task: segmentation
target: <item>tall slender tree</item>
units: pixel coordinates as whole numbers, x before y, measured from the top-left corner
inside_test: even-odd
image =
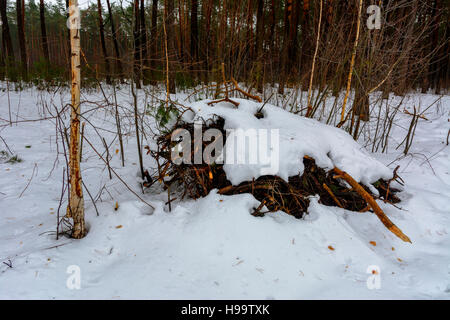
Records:
[[[28,77],[27,56],[27,52],[25,38],[25,7],[24,0],[16,0],[17,25],[18,29],[18,35],[20,52],[21,62],[21,66],[22,78],[27,81]]]
[[[441,10],[442,0],[433,0],[433,6],[432,15],[434,20],[432,28],[433,27],[431,39],[432,39],[432,45],[431,50],[435,50],[437,48],[439,41],[440,26],[441,16]],[[439,63],[444,61],[439,61],[439,55],[435,53],[432,58],[430,62],[430,85],[434,88],[436,93],[440,93],[439,80],[438,76],[439,74]]]
[[[185,59],[188,57],[189,53],[184,51],[188,48],[185,46],[186,36],[185,30],[186,20],[185,0],[178,0],[178,26],[179,28],[178,37],[176,37],[176,42],[178,47],[177,49],[179,61],[180,62],[182,63],[189,62],[189,59]]]
[[[152,6],[151,27],[150,39],[151,47],[151,54],[150,67],[153,74],[155,74],[154,69],[155,69],[157,54],[157,37],[158,31],[157,27],[158,15],[158,0],[152,0]],[[152,84],[155,84],[155,76],[153,76],[152,79]]]
[[[150,69],[149,59],[147,51],[148,42],[147,41],[147,36],[146,21],[145,4],[144,0],[140,0],[140,27],[141,49],[141,60],[143,71],[142,69],[143,81],[145,85],[149,84],[151,76]]]
[[[2,38],[3,46],[5,53],[5,58],[6,72],[9,79],[16,82],[16,74],[14,68],[14,62],[15,58],[14,53],[11,37],[7,14],[7,0],[0,0],[0,12],[2,23]]]
[[[246,61],[253,61],[254,55],[254,38],[253,25],[254,11],[253,0],[248,0],[247,6],[246,19],[246,34],[245,39],[246,57],[247,57]],[[248,65],[246,62],[245,66],[248,67]],[[248,73],[248,69],[244,73]]]
[[[288,75],[288,65],[290,42],[289,44],[290,36],[289,38],[290,31],[290,24],[292,12],[292,8],[293,0],[287,0],[285,4],[284,22],[283,43],[280,55],[281,69],[281,73],[279,81],[278,93],[283,94],[284,92],[284,88]]]
[[[134,80],[138,89],[142,88],[141,87],[141,43],[140,30],[141,32],[140,25],[140,19],[139,0],[134,0],[134,10],[133,8],[134,16],[134,20],[133,18],[134,24],[133,30],[134,46],[134,60],[133,64],[134,72]]]
[[[71,49],[72,51],[71,44],[71,33],[70,29],[67,29],[67,46],[68,58],[67,63],[68,61],[69,70],[71,70],[71,64],[72,58]],[[70,18],[70,0],[65,0],[66,4],[66,19],[69,20]],[[69,77],[70,79],[70,74]],[[78,9],[78,6],[77,7]]]
[[[211,65],[210,60],[210,55],[212,54],[211,39],[211,20],[213,5],[213,0],[203,0],[202,7],[203,14],[204,18],[204,24],[203,41],[204,47],[203,51],[202,58],[204,62],[204,81],[208,83],[210,66]]]
[[[302,43],[301,45],[300,64],[302,67],[303,72],[307,71],[303,67],[309,66],[308,60],[311,55],[311,47],[312,49],[310,38],[311,31],[310,30],[310,0],[303,0],[303,5],[301,19],[301,39]]]
[[[5,45],[3,39],[2,40],[2,44],[0,52],[0,80],[5,80],[5,74],[6,68],[5,61]]]
[[[297,55],[298,43],[298,29],[300,12],[301,4],[301,0],[293,0],[291,11],[289,18],[289,63],[297,70],[297,65],[295,60]]]
[[[257,77],[257,88],[258,92],[262,92],[263,86],[263,51],[264,29],[264,0],[258,0],[257,5],[257,13],[256,34],[255,47],[257,67],[256,73]]]
[[[66,215],[73,219],[73,226],[72,237],[78,239],[83,238],[86,233],[84,214],[84,202],[82,186],[82,181],[80,165],[80,158],[81,154],[80,145],[80,88],[81,84],[80,51],[80,37],[78,9],[78,0],[69,0],[69,6],[70,10],[69,14],[71,53],[71,122],[70,131],[69,154],[70,178],[69,176],[70,186],[70,197]]]
[[[102,8],[101,0],[97,0],[98,18],[99,29],[101,46],[104,59],[105,70],[106,74],[106,82],[107,84],[111,84],[111,73],[109,57],[107,51],[104,32],[104,24],[102,14],[103,11]]]
[[[170,62],[169,65],[169,75],[168,73],[169,81],[169,86],[168,91],[172,94],[176,93],[175,74],[176,76],[175,70],[175,66],[174,61],[177,55],[176,52],[175,40],[174,7],[174,0],[165,0],[164,10],[166,34],[165,36],[168,44],[166,53]]]
[[[191,0],[191,20],[190,29],[191,33],[190,44],[190,52],[192,61],[192,65],[194,65],[198,60],[198,41],[199,37],[198,24],[198,0]]]
[[[46,26],[45,13],[45,5],[44,0],[40,0],[39,11],[40,9],[40,23],[42,47],[42,51],[43,53],[46,66],[47,74],[48,72],[48,68],[50,63],[49,50],[47,34]]]
[[[112,16],[112,11],[110,3],[110,0],[106,0],[110,25],[111,25],[111,31],[114,49],[115,55],[116,66],[118,74],[120,79],[122,79],[124,75],[123,73],[123,69],[121,59],[118,42],[114,19],[113,14]]]

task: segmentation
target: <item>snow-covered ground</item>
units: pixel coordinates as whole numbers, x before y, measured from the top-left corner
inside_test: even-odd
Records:
[[[120,165],[119,141],[115,137],[114,110],[112,106],[91,111],[104,99],[101,92],[84,93],[82,97],[86,120],[85,135],[103,155],[105,150],[99,135],[109,143],[112,157],[111,165],[126,183],[148,202],[155,206],[153,210],[136,198],[118,178],[109,179],[108,170],[88,144],[84,143],[82,168],[84,181],[96,202],[99,216],[85,191],[86,211],[89,232],[83,240],[74,240],[63,236],[56,240],[55,234],[65,161],[60,137],[49,111],[55,114],[70,98],[66,91],[53,93],[28,89],[20,92],[0,92],[0,152],[11,150],[22,162],[7,162],[9,157],[0,155],[0,299],[43,299],[283,299],[450,299],[450,147],[445,145],[449,128],[450,96],[444,96],[424,113],[427,120],[420,118],[415,134],[413,145],[407,156],[402,156],[402,148],[394,149],[404,137],[412,116],[400,112],[392,130],[392,139],[387,153],[371,155],[392,170],[400,164],[399,174],[407,183],[399,196],[402,200],[397,208],[379,201],[380,206],[411,240],[412,244],[403,242],[387,230],[373,214],[352,212],[319,204],[315,198],[311,202],[308,215],[299,220],[281,212],[268,214],[262,218],[256,218],[248,213],[260,203],[250,195],[223,196],[213,192],[202,200],[173,201],[171,213],[166,206],[167,194],[155,185],[143,195],[138,183],[138,162],[131,110],[132,97],[125,88],[118,92],[125,143],[125,168]],[[412,111],[413,106],[422,106],[422,110],[439,98],[433,95],[413,94],[404,99],[402,108]],[[70,289],[66,280],[74,275],[70,266],[80,267],[81,289]],[[144,156],[144,165],[150,169],[154,164],[150,156]],[[152,145],[150,127],[143,143]],[[144,95],[139,92],[140,106],[156,101],[142,101]],[[367,278],[375,279],[376,288],[367,284]],[[393,96],[389,104],[395,105],[401,98]],[[112,102],[111,90],[105,90],[107,97]],[[60,215],[64,214],[66,202],[60,207]],[[9,118],[18,123],[8,125]],[[119,208],[114,210],[117,201]]]

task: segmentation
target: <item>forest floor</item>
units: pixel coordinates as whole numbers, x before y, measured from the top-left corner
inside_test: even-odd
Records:
[[[132,97],[126,88],[118,91],[125,148],[125,168],[121,164],[113,107],[99,108],[104,98],[100,91],[82,92],[86,123],[85,136],[105,156],[105,149],[99,136],[104,137],[110,149],[112,169],[139,195],[154,206],[154,211],[135,197],[117,177],[109,178],[108,169],[88,144],[84,143],[82,166],[84,182],[96,201],[99,217],[89,196],[85,192],[86,214],[89,232],[83,240],[75,240],[62,236],[57,241],[55,235],[58,211],[60,216],[65,214],[66,198],[59,209],[65,161],[61,140],[53,114],[71,99],[67,91],[49,92],[29,89],[22,91],[0,92],[0,153],[0,199],[0,299],[337,299],[450,299],[450,148],[446,143],[449,128],[450,96],[444,96],[423,114],[426,119],[419,119],[412,146],[407,155],[403,156],[403,148],[395,149],[404,137],[412,116],[403,112],[399,114],[391,132],[391,141],[386,153],[371,153],[373,157],[393,170],[400,164],[398,174],[406,181],[397,207],[378,201],[383,210],[412,240],[412,244],[403,242],[390,233],[373,214],[352,212],[340,208],[323,206],[313,199],[305,219],[297,219],[282,212],[270,213],[261,218],[252,217],[249,212],[259,202],[249,194],[223,196],[214,192],[196,201],[187,199],[174,201],[170,213],[166,204],[168,194],[155,185],[143,194],[139,185],[139,168],[132,112]],[[437,95],[413,93],[404,98],[402,107],[412,112],[414,106],[426,107],[438,99]],[[73,275],[71,266],[80,271],[81,288],[76,290],[67,285]],[[147,117],[144,127],[147,133],[143,145],[151,144],[152,117]],[[156,103],[150,95],[145,103],[141,91],[139,95],[140,106]],[[144,166],[151,169],[155,162],[149,155],[144,155]],[[401,98],[392,96],[388,104],[395,105]],[[105,90],[106,97],[112,102],[111,90]],[[376,279],[375,287],[368,285],[368,279]],[[68,126],[67,112],[62,120]],[[182,94],[176,97],[181,101],[187,96]]]

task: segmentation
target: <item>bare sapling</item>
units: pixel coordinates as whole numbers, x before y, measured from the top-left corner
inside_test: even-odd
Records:
[[[312,112],[311,97],[312,92],[312,88],[314,73],[315,63],[317,55],[320,37],[321,26],[322,14],[322,9],[323,5],[321,0],[320,2],[319,21],[317,31],[316,45],[312,64],[311,73],[308,92],[307,109],[306,117],[310,117]]]
[[[346,105],[350,91],[353,71],[354,66],[355,62],[356,51],[358,46],[359,34],[360,28],[360,24],[362,5],[362,0],[360,0],[359,3],[358,15],[357,19],[356,32],[355,40],[353,48],[353,50],[351,58],[350,68],[347,81],[346,93],[345,95],[341,113],[341,118],[340,122],[337,126],[337,127],[341,127],[345,121],[345,111]]]

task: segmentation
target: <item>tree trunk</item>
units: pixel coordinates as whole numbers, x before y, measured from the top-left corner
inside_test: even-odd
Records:
[[[310,17],[310,0],[303,0],[303,9],[301,25],[301,42],[302,40],[301,49],[300,63],[301,67],[301,73],[306,72],[306,68],[310,65],[308,61],[309,56],[311,56],[311,52],[310,29],[310,25],[309,21]]]
[[[40,0],[40,26],[41,30],[42,48],[46,66],[45,65],[47,73],[46,78],[48,77],[48,68],[50,64],[49,51],[47,35],[46,29],[45,14],[45,7],[44,0]]]
[[[2,37],[2,44],[0,54],[0,80],[3,81],[5,80],[5,69],[6,71],[5,64],[5,51],[6,51],[5,47],[5,43]]]
[[[67,30],[67,39],[68,57],[67,55],[68,61],[67,61],[69,68],[68,66],[69,73],[68,77],[71,78],[70,72],[71,68],[71,32],[69,28]],[[68,21],[69,19],[70,14],[69,12],[70,0],[65,0],[66,4],[66,15]]]
[[[134,45],[134,60],[133,64],[134,68],[134,80],[138,89],[142,88],[141,87],[141,54],[140,21],[139,4],[139,0],[134,0],[134,27],[133,31]]]
[[[81,173],[80,166],[80,87],[81,83],[80,66],[80,33],[78,28],[76,19],[71,18],[70,38],[71,42],[71,105],[72,109],[71,114],[70,139],[69,152],[70,180],[70,195],[69,204],[67,210],[67,216],[73,218],[73,226],[72,237],[78,239],[83,238],[86,234],[84,215],[84,204]],[[78,8],[78,0],[69,0],[69,6],[71,9],[70,16],[74,15],[74,8]]]
[[[165,0],[165,6],[164,10],[165,16],[165,22],[167,34],[168,50],[167,54],[170,62],[169,65],[169,91],[172,95],[176,93],[175,74],[176,76],[175,67],[173,62],[174,56],[176,57],[175,37],[174,14],[174,0]]]
[[[191,22],[190,29],[191,33],[190,44],[190,49],[192,68],[196,70],[196,66],[193,66],[197,63],[198,59],[198,38],[199,40],[198,31],[198,0],[191,0]]]
[[[298,42],[297,38],[298,34],[298,29],[300,9],[301,8],[300,4],[300,0],[294,0],[291,11],[289,27],[290,28],[289,33],[289,63],[293,66],[295,71],[297,69],[296,58],[297,54]]]
[[[152,3],[152,11],[151,30],[150,37],[151,37],[150,41],[151,45],[151,58],[150,65],[152,72],[152,74],[156,64],[155,61],[157,57],[156,53],[157,51],[157,31],[158,33],[157,27],[158,5],[158,0],[153,0]],[[152,84],[156,84],[157,83],[153,80],[152,79]],[[155,76],[151,77],[155,79]]]
[[[111,6],[109,0],[106,0],[108,9],[109,18],[111,26],[111,30],[114,48],[115,54],[117,71],[119,75],[119,77],[122,81],[123,75],[124,77],[120,54],[115,27],[114,20],[112,14]]]
[[[110,66],[109,59],[107,51],[106,46],[104,31],[104,26],[102,14],[102,9],[101,0],[97,0],[98,8],[98,14],[99,30],[101,43],[102,51],[104,59],[106,75],[106,82],[107,84],[111,84],[110,70]]]
[[[184,1],[180,0],[178,0],[178,26],[179,30],[178,35],[179,35],[176,39],[178,50],[177,50],[180,63],[182,64],[184,63],[186,58],[185,49],[185,38],[184,27],[186,18],[185,15],[185,8]]]
[[[209,81],[210,63],[210,55],[212,51],[211,48],[211,20],[213,4],[213,0],[204,0],[202,5],[202,9],[205,21],[204,22],[204,34],[203,41],[205,49],[204,48],[204,53],[202,58],[204,62],[204,69],[205,69],[203,77],[204,82],[206,83]]]
[[[439,35],[441,12],[441,0],[435,0],[433,3],[433,11],[432,15],[434,20],[433,24],[432,39],[432,45],[430,49],[433,51],[438,47],[439,43]],[[438,83],[439,71],[439,56],[437,51],[432,57],[430,63],[430,83],[432,88],[435,89],[435,93],[439,95],[439,87]]]
[[[6,72],[9,79],[13,81],[17,81],[15,70],[13,70],[14,63],[15,59],[13,47],[11,37],[8,21],[7,14],[7,0],[0,0],[0,12],[2,23],[2,40],[4,44],[5,51],[5,58]]]
[[[22,79],[27,81],[28,77],[27,59],[27,55],[25,39],[25,21],[24,19],[25,15],[25,11],[24,0],[16,0],[17,25],[18,29],[18,35],[20,52],[21,60],[21,65]]]
[[[244,44],[245,44],[244,49],[244,53],[246,50],[246,55],[244,61],[244,75],[249,81],[252,77],[248,77],[249,69],[249,64],[253,61],[254,57],[254,47],[253,22],[253,0],[248,0],[246,24],[247,29]]]
[[[281,66],[281,71],[278,92],[279,94],[283,94],[284,92],[285,83],[287,79],[288,68],[289,50],[290,45],[289,43],[290,23],[292,12],[292,6],[293,0],[287,0],[285,6],[284,26],[283,45],[281,52],[281,60],[280,58]]]
[[[416,20],[416,14],[418,7],[418,0],[414,0],[411,5],[412,5],[411,11],[404,12],[406,16],[410,15],[411,17],[409,20],[408,25],[406,25],[405,35],[405,39],[403,42],[402,54],[406,54],[404,58],[403,63],[400,68],[400,80],[398,84],[395,89],[397,95],[404,95],[411,86],[409,75],[409,62],[411,53],[413,49],[413,44],[412,46],[413,39],[413,35],[414,27]]]
[[[258,0],[257,5],[257,11],[256,34],[256,44],[255,42],[256,60],[257,65],[256,68],[256,73],[257,91],[262,93],[263,89],[263,72],[264,74],[263,65],[263,51],[264,29],[264,0]]]
[[[143,79],[144,84],[146,85],[150,83],[150,69],[149,60],[147,52],[147,33],[145,19],[145,5],[144,0],[140,0],[140,26],[141,48],[141,55]]]

